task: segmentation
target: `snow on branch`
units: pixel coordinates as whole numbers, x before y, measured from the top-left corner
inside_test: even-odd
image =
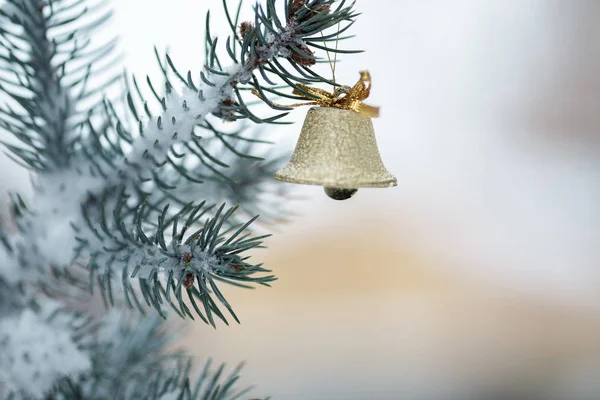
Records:
[[[91,362],[89,356],[79,348],[73,339],[73,320],[66,321],[62,318],[56,318],[56,313],[49,313],[45,310],[37,313],[28,307],[18,315],[2,319],[0,323],[0,381],[6,385],[5,389],[0,388],[0,396],[12,394],[25,398],[43,398],[60,379],[81,375],[89,372],[91,368]]]
[[[88,219],[88,226],[80,231],[78,238],[80,245],[78,250],[83,254],[89,254],[88,263],[91,273],[98,276],[101,291],[108,294],[107,302],[113,303],[113,277],[122,282],[125,300],[130,307],[142,308],[141,301],[153,307],[164,317],[163,306],[165,302],[181,316],[188,316],[193,319],[195,313],[205,322],[215,326],[214,316],[228,323],[213,296],[228,310],[235,320],[239,320],[217,286],[217,282],[252,288],[252,284],[267,285],[276,278],[258,264],[250,264],[244,252],[262,246],[262,240],[270,235],[251,237],[245,231],[254,219],[238,227],[233,233],[224,228],[224,223],[236,211],[237,206],[224,211],[223,204],[212,217],[208,217],[199,230],[195,228],[211,207],[206,207],[204,202],[196,206],[189,205],[170,218],[167,205],[158,218],[154,231],[150,233],[143,225],[143,216],[146,211],[145,206],[138,207],[133,223],[129,224],[124,223],[130,211],[126,206],[127,198],[122,190],[110,218],[103,211],[99,229]],[[184,301],[185,297],[192,304],[192,311]],[[132,285],[132,280],[137,280],[139,291]]]

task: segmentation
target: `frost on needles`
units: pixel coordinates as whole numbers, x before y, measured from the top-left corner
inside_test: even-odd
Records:
[[[350,2],[327,0],[265,0],[262,5],[223,0],[223,6],[232,34],[220,41],[210,33],[210,13],[206,16],[205,65],[198,71],[181,72],[170,56],[154,50],[163,75],[157,78],[124,77],[118,67],[121,59],[115,39],[100,44],[93,35],[110,21],[112,11],[105,0],[5,0],[0,3],[0,141],[14,161],[30,170],[35,194],[30,200],[12,193],[11,222],[0,229],[0,398],[25,399],[245,399],[249,388],[236,388],[239,368],[226,375],[224,365],[213,369],[208,362],[199,376],[192,376],[189,356],[165,350],[175,337],[164,321],[173,314],[200,320],[216,328],[218,322],[240,321],[219,288],[224,284],[242,287],[267,286],[277,278],[250,257],[250,250],[261,248],[267,235],[256,235],[250,228],[255,220],[270,224],[290,216],[287,186],[271,179],[279,161],[254,127],[262,123],[283,124],[288,111],[271,100],[280,97],[299,99],[291,93],[297,84],[333,83],[311,68],[323,59],[324,51],[353,52],[328,46],[351,27],[357,15]],[[251,105],[257,98],[250,93],[254,89],[277,114],[258,116]],[[239,15],[246,5],[255,13],[252,21],[241,21]]]

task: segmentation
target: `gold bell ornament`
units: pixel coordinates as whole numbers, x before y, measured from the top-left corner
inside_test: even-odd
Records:
[[[371,119],[379,116],[379,109],[361,102],[369,96],[372,81],[368,72],[362,70],[360,79],[354,87],[340,87],[333,94],[323,90],[302,85],[298,85],[304,93],[295,89],[294,94],[313,100],[312,102],[292,105],[292,107],[303,105],[317,105],[308,110],[296,147],[288,164],[275,173],[275,179],[293,183],[324,186],[325,194],[335,200],[346,200],[353,196],[359,188],[380,188],[397,186],[397,179],[384,166],[379,153]]]

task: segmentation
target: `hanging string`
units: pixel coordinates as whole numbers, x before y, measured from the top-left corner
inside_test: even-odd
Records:
[[[338,50],[339,38],[340,23],[338,23],[337,27],[338,33],[336,37],[336,42],[334,56],[334,60],[332,68],[332,80],[335,84],[336,82],[335,72],[336,72]],[[320,35],[323,35],[322,31]],[[328,53],[327,51],[328,55],[329,57],[329,51]]]
[[[336,80],[335,71],[336,71],[337,57],[338,51],[337,53],[339,42],[339,30],[342,22],[338,22],[337,28],[338,32],[336,39],[334,58],[333,62],[332,62],[330,54],[327,49],[326,52],[332,74],[332,81],[335,87]],[[319,11],[314,10],[307,6],[306,1],[302,6],[309,11],[316,14]],[[327,43],[323,40],[324,47],[327,47]],[[323,32],[319,32],[323,39],[324,37]]]

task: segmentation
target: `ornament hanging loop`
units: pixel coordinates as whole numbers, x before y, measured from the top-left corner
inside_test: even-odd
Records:
[[[370,106],[362,102],[369,97],[372,85],[371,80],[371,74],[367,71],[360,71],[360,79],[354,86],[349,88],[346,86],[339,87],[332,93],[317,88],[313,88],[300,84],[297,86],[304,91],[317,98],[317,99],[307,104],[318,105],[324,107],[330,107],[354,111],[362,115],[374,118],[379,117],[379,107]],[[311,97],[295,89],[293,93],[300,96],[310,99]]]

